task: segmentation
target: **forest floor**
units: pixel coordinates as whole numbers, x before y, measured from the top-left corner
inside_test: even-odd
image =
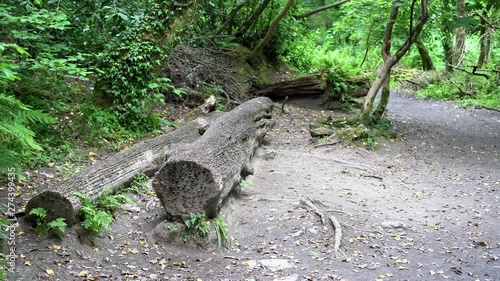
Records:
[[[396,131],[402,135],[401,140],[381,141],[374,151],[340,144],[316,147],[309,134],[308,125],[322,116],[341,114],[320,109],[322,99],[292,100],[288,106],[288,115],[276,111],[277,126],[267,135],[265,144],[257,152],[254,175],[246,179],[249,183],[239,196],[228,201],[221,214],[228,224],[231,243],[229,247],[221,249],[214,243],[198,247],[194,245],[170,244],[154,236],[155,226],[163,220],[163,209],[154,194],[133,195],[138,208],[118,212],[109,232],[97,242],[97,247],[81,244],[75,227],[68,231],[62,241],[38,237],[31,226],[20,220],[20,226],[16,233],[16,273],[8,275],[7,280],[444,280],[500,280],[500,113],[481,109],[464,109],[449,103],[418,99],[410,95],[394,94],[391,98],[387,114]],[[341,223],[342,237],[339,252],[335,251],[334,230],[329,220],[331,215]],[[33,190],[54,178],[53,174],[40,175],[41,170],[33,173]],[[326,215],[327,221],[323,224],[319,216],[300,200],[310,200]]]

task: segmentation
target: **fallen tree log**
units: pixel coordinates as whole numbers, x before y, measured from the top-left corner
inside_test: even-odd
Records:
[[[319,95],[324,94],[327,88],[327,84],[323,78],[323,73],[317,73],[309,75],[298,77],[287,80],[280,81],[265,87],[258,90],[257,95],[260,96],[264,96],[272,98],[284,98],[287,96],[291,97],[296,96]]]
[[[250,163],[251,158],[267,132],[275,123],[272,114],[273,103],[269,98],[259,97],[242,104],[218,119],[210,126],[201,138],[180,150],[173,152],[165,163],[155,175],[153,182],[153,188],[165,208],[168,218],[176,220],[184,220],[189,218],[191,213],[203,213],[209,218],[214,218],[231,190],[239,184],[241,178],[253,173]]]
[[[356,97],[361,97],[366,95],[370,86],[370,81],[368,77],[362,76],[353,77],[336,81],[336,83],[341,83],[346,85],[347,90],[336,94],[332,94],[333,87],[326,77],[328,70],[326,69],[321,72],[277,82],[262,88],[257,91],[257,96],[266,96],[272,98],[299,97],[314,96],[319,95],[328,94],[327,100],[339,100],[344,101],[345,96]]]
[[[25,214],[29,214],[32,209],[41,207],[47,211],[47,221],[51,221],[57,218],[65,218],[69,227],[78,221],[81,204],[79,198],[75,195],[77,191],[87,196],[92,200],[97,199],[105,189],[116,190],[120,185],[130,183],[134,176],[141,172],[152,175],[160,168],[166,158],[172,151],[196,140],[201,136],[212,122],[221,116],[223,112],[212,112],[206,116],[197,118],[174,131],[139,143],[124,151],[118,153],[94,165],[88,167],[81,172],[74,175],[68,180],[60,183],[49,190],[41,193],[30,199],[25,208]]]

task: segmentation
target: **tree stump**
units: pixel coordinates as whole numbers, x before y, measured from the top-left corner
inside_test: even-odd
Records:
[[[253,173],[250,163],[251,158],[267,132],[275,123],[272,114],[273,103],[269,98],[259,97],[242,104],[218,119],[210,126],[201,138],[180,150],[173,152],[165,163],[155,175],[153,182],[153,188],[165,208],[168,218],[176,220],[187,220],[191,213],[203,213],[209,218],[214,218],[218,213],[224,201],[232,189],[238,185],[241,178]]]
[[[87,196],[92,200],[97,199],[105,189],[116,190],[120,185],[130,183],[136,174],[142,172],[152,176],[159,169],[168,155],[174,150],[179,148],[200,138],[210,124],[223,114],[219,112],[214,112],[204,117],[200,117],[172,132],[138,143],[127,150],[118,153],[94,165],[88,167],[81,172],[74,175],[68,180],[54,186],[51,190],[42,192],[30,199],[25,208],[25,213],[29,214],[32,209],[42,207],[47,211],[47,222],[60,217],[66,219],[66,223],[70,226],[78,221],[81,204],[79,198],[75,195],[77,191]]]

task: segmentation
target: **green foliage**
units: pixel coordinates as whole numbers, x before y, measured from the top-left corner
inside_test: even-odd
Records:
[[[190,218],[184,221],[184,225],[186,226],[186,231],[182,235],[183,240],[186,242],[190,241],[192,238],[197,244],[201,238],[206,237],[210,229],[210,222],[206,219],[205,215],[200,213],[196,214],[191,213]]]
[[[113,194],[111,194],[109,190],[105,190],[96,202],[94,202],[94,205],[97,209],[102,210],[106,212],[111,214],[117,210],[122,204],[127,203],[133,203],[133,202],[127,195],[119,193]]]
[[[442,77],[442,79],[432,79],[426,87],[418,89],[417,95],[422,98],[431,98],[439,100],[443,100],[454,101],[467,106],[480,105],[492,108],[500,108],[500,85],[493,79],[485,79],[484,77],[472,75],[461,72],[454,72],[448,77]]]
[[[148,7],[144,12],[139,24],[126,29],[120,35],[120,39],[112,42],[101,52],[96,54],[98,81],[94,91],[103,107],[111,106],[111,111],[115,113],[120,123],[130,130],[140,132],[150,132],[160,128],[159,116],[152,111],[158,102],[163,102],[163,96],[159,90],[171,88],[169,81],[158,76],[162,66],[166,61],[174,46],[179,39],[177,33],[185,27],[180,22],[183,16],[183,10],[188,9],[182,1],[177,2],[157,0],[150,0],[144,5]],[[165,31],[166,26],[169,30]]]
[[[347,143],[365,146],[373,150],[378,146],[377,138],[398,138],[397,134],[392,129],[390,121],[386,118],[382,118],[375,123],[372,128],[369,129],[361,124],[358,118],[341,118],[339,119],[331,119],[326,121],[326,125],[330,126],[337,129],[339,138]]]
[[[112,213],[118,209],[122,203],[134,203],[131,199],[125,195],[120,193],[114,194],[110,194],[109,191],[104,191],[98,199],[94,201],[92,201],[84,194],[78,192],[74,194],[80,199],[82,205],[81,208],[81,217],[82,221],[81,224],[89,236],[90,241],[94,244],[96,244],[95,239],[109,229],[113,219]]]
[[[45,208],[35,208],[30,211],[30,215],[34,216],[36,221],[36,227],[35,229],[38,234],[43,237],[46,237],[50,234],[56,235],[57,237],[61,238],[67,227],[67,225],[64,218],[58,218],[48,223],[46,219],[47,215]]]
[[[145,174],[141,172],[142,173],[139,173],[134,177],[132,181],[127,187],[124,187],[120,190],[123,192],[130,192],[135,194],[139,194],[143,192],[145,192],[144,191],[148,185],[149,177]]]
[[[218,217],[217,217],[213,219],[214,227],[215,225],[215,230],[217,235],[217,239],[219,247],[225,246],[229,244],[229,237],[226,223],[225,222],[222,218]]]
[[[22,177],[20,169],[23,163],[21,156],[36,150],[41,150],[42,148],[35,140],[35,132],[30,129],[30,125],[36,123],[49,124],[55,121],[52,117],[38,110],[34,110],[14,97],[0,92],[0,153],[3,157],[0,157],[0,172],[7,173],[7,169],[12,167],[16,168],[17,175]],[[0,88],[2,82],[0,79]]]
[[[329,96],[334,96],[339,95],[348,91],[350,87],[348,83],[347,82],[347,78],[348,78],[344,73],[343,71],[337,68],[335,69],[331,68],[327,70],[325,80],[329,83],[327,84],[331,87],[330,89]]]
[[[246,180],[241,180],[240,183],[241,188],[251,188],[255,185],[254,184]]]

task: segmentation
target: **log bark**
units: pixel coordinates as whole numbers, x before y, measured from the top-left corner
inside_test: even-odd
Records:
[[[272,98],[283,98],[287,96],[293,97],[294,96],[320,95],[324,94],[327,88],[327,84],[325,80],[321,77],[324,75],[320,73],[313,74],[277,82],[273,84],[258,90],[257,95],[260,96],[264,96]]]
[[[60,217],[66,219],[66,223],[70,226],[78,221],[81,204],[75,193],[77,191],[87,196],[92,200],[97,199],[105,189],[116,190],[120,185],[130,183],[134,176],[141,172],[152,175],[159,169],[168,155],[174,150],[179,148],[200,138],[210,124],[223,114],[220,112],[212,112],[206,116],[198,118],[172,132],[139,143],[130,148],[85,169],[68,180],[60,183],[48,191],[43,192],[30,199],[25,208],[25,213],[29,214],[32,209],[42,207],[47,211],[47,222]]]
[[[324,77],[325,71],[317,73],[277,82],[271,85],[269,85],[257,91],[257,96],[266,96],[272,98],[282,98],[289,97],[322,95],[327,93],[330,91],[331,87]],[[345,96],[358,97],[362,97],[366,95],[370,86],[370,80],[366,77],[359,76],[350,78],[345,81],[349,86],[350,90],[340,95],[329,96],[327,100],[343,100]]]
[[[214,218],[218,213],[224,201],[232,190],[239,184],[241,178],[253,173],[250,164],[250,160],[266,133],[275,123],[272,114],[273,103],[269,98],[259,97],[242,104],[218,119],[212,124],[201,138],[182,149],[171,154],[167,161],[155,175],[153,182],[153,188],[165,208],[168,219],[181,220],[188,219],[191,213],[203,213],[209,218]]]

